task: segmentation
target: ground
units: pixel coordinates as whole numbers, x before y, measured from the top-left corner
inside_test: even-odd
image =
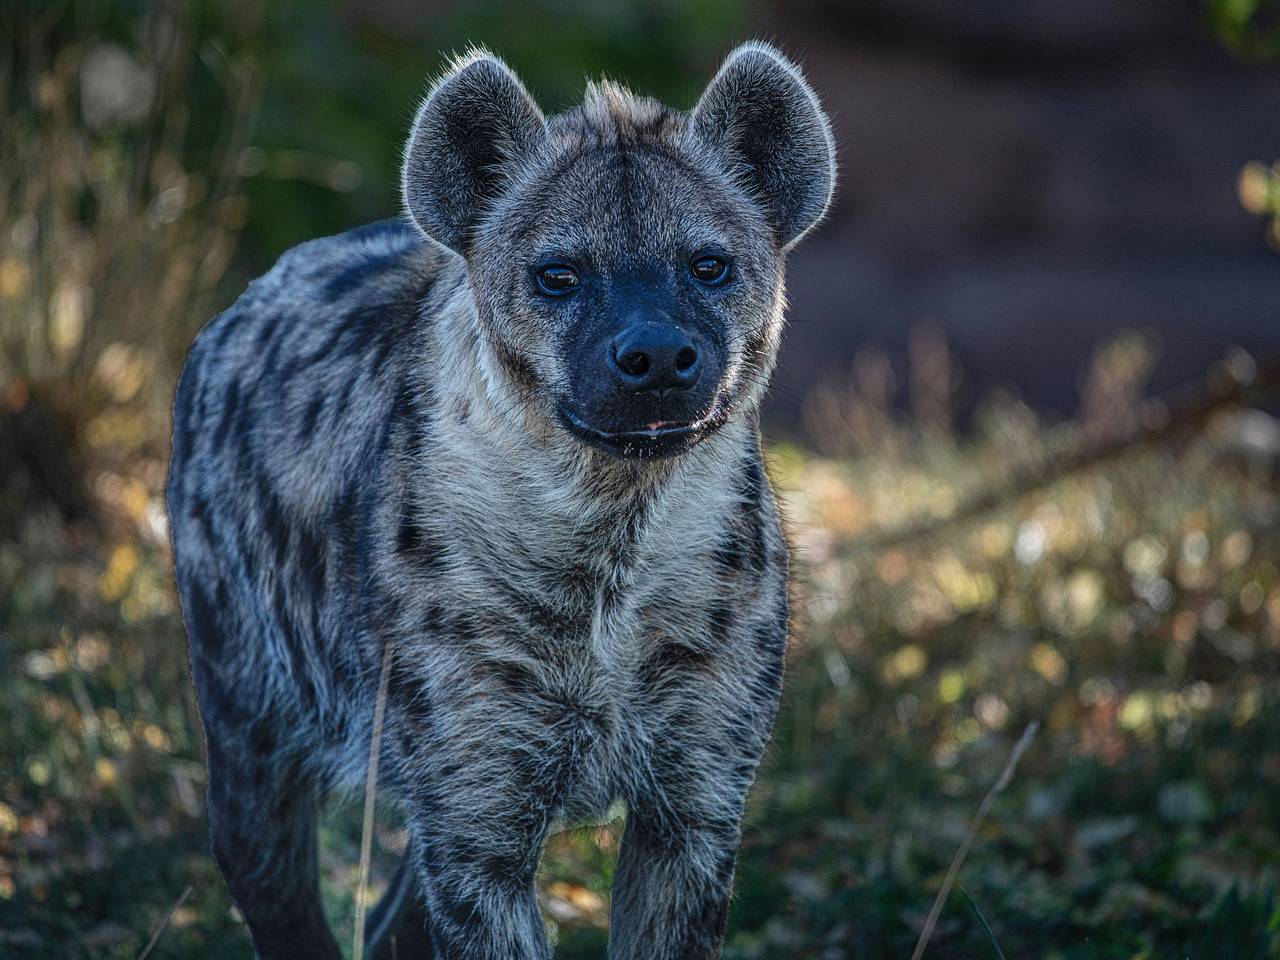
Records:
[[[983,405],[960,437],[854,402],[847,448],[820,455],[771,436],[770,469],[786,505],[797,555],[797,628],[776,736],[749,807],[726,958],[908,958],[963,832],[1028,722],[1042,727],[979,832],[925,955],[942,958],[1280,958],[1280,522],[1276,464],[1235,442],[1252,413],[1226,412],[1199,428],[1145,444],[950,523],[967,497],[1062,444],[1088,443],[1090,424],[1045,425],[1013,400]],[[0,921],[0,954],[21,958],[135,958],[180,899],[150,955],[159,958],[248,956],[247,941],[209,857],[203,818],[201,748],[173,591],[160,496],[164,475],[163,416],[107,408],[84,428],[87,516],[70,518],[17,471],[6,475],[0,536]],[[558,837],[550,845],[540,884],[561,957],[602,957],[610,876],[621,823]],[[323,832],[325,896],[341,942],[351,944],[362,810],[358,798],[328,811]],[[384,883],[404,835],[388,809],[375,830],[373,889]],[[921,516],[942,518],[936,527],[898,542],[882,533]]]

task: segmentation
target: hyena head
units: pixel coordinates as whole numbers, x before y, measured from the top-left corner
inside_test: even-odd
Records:
[[[508,409],[541,422],[550,437],[570,437],[620,457],[648,458],[681,453],[758,402],[775,363],[782,323],[784,253],[822,217],[833,191],[834,155],[829,123],[799,70],[772,48],[759,43],[742,46],[731,54],[690,113],[678,112],[607,82],[588,85],[583,105],[548,119],[507,66],[481,51],[455,61],[420,108],[406,149],[402,188],[407,209],[424,234],[465,258],[477,307],[479,342],[489,390],[497,390]]]

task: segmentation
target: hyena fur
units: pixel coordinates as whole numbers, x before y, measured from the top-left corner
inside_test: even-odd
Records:
[[[824,215],[834,184],[833,144],[825,115],[797,68],[769,46],[753,42],[731,54],[690,113],[678,112],[606,81],[588,86],[582,105],[548,119],[506,65],[481,50],[455,60],[420,108],[404,153],[404,216],[294,248],[195,338],[176,393],[169,499],[178,582],[206,743],[211,848],[261,958],[338,958],[317,892],[316,809],[326,790],[364,784],[384,658],[389,658],[378,792],[402,807],[411,835],[405,862],[368,924],[372,957],[527,960],[551,956],[534,878],[548,831],[598,817],[620,800],[628,811],[611,904],[610,957],[673,960],[719,956],[744,805],[776,713],[788,630],[787,551],[761,457],[756,416],[783,330],[785,252]]]

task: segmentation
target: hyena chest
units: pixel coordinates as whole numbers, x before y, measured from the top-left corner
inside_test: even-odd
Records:
[[[498,731],[512,738],[512,754],[523,768],[514,774],[546,798],[548,815],[564,824],[602,819],[617,800],[632,796],[636,775],[650,767],[648,753],[687,712],[690,699],[720,659],[710,648],[727,649],[727,637],[713,633],[724,621],[721,595],[694,556],[685,556],[676,570],[643,556],[631,563],[607,562],[625,554],[619,550],[604,562],[562,552],[546,556],[516,553],[448,568],[426,589],[405,600],[418,614],[397,618],[412,634],[401,638],[417,663],[413,679],[428,688],[421,701],[432,705],[422,730]]]
[[[490,604],[461,604],[452,622],[461,639],[442,637],[449,669],[425,679],[443,708],[434,712],[452,727],[499,730],[513,738],[513,755],[530,770],[531,786],[546,795],[549,816],[565,825],[603,818],[616,799],[627,794],[627,779],[641,759],[650,714],[639,667],[651,642],[647,623],[632,607],[629,592],[594,591],[591,581],[581,577],[577,585],[529,594],[493,590]],[[462,690],[462,680],[475,684],[474,689]]]
[[[564,754],[564,792],[553,815],[565,826],[586,822],[601,822],[617,812],[617,802],[634,796],[637,777],[651,768],[653,744],[667,741],[683,717],[716,658],[707,650],[707,625],[718,615],[686,597],[675,617],[657,614],[641,589],[623,592],[610,603],[597,603],[591,622],[572,635],[573,641],[560,648],[564,659],[546,672],[546,685],[538,694],[564,711],[560,731],[567,745]]]

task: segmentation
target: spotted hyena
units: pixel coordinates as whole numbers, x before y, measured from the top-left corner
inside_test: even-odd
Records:
[[[611,904],[610,957],[670,960],[719,956],[743,810],[777,707],[788,627],[787,552],[761,458],[756,412],[776,357],[783,322],[785,253],[824,215],[834,184],[833,140],[817,99],[795,66],[766,44],[735,49],[690,113],[679,112],[607,82],[588,86],[582,105],[548,119],[505,64],[481,51],[456,59],[420,108],[403,157],[404,217],[296,247],[197,336],[177,389],[169,495],[177,574],[207,748],[211,847],[260,957],[339,957],[317,890],[315,809],[327,789],[364,784],[383,668],[387,689],[378,792],[403,808],[411,836],[407,858],[369,925],[371,954],[477,960],[530,960],[550,955],[533,881],[547,832],[625,804],[627,819]]]

